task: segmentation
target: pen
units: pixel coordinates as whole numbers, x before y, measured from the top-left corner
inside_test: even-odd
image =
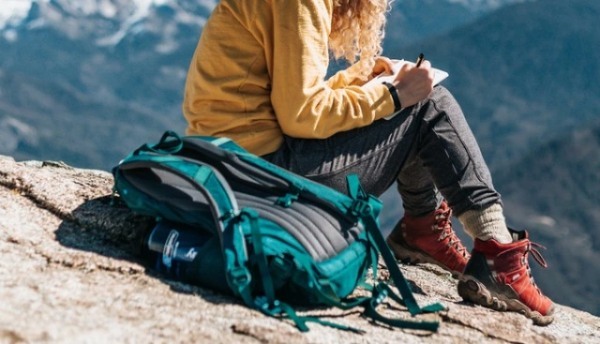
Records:
[[[424,59],[424,54],[422,53],[420,53],[417,59],[416,64],[416,68],[420,67],[420,66]]]

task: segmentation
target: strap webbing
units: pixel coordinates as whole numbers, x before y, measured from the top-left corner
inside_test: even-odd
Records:
[[[264,297],[258,296],[253,300],[249,293],[238,289],[244,300],[248,304],[247,300],[252,300],[250,305],[269,316],[279,316],[283,315],[292,320],[300,331],[305,332],[309,330],[306,322],[314,322],[326,326],[358,333],[363,333],[359,329],[323,320],[316,317],[304,316],[299,316],[291,306],[276,299],[271,275],[268,268],[268,264],[264,249],[258,221],[259,215],[255,210],[245,208],[240,211],[240,216],[243,223],[249,223],[252,240],[254,258],[256,257],[265,296]],[[346,306],[353,307],[366,301],[362,299],[357,299],[352,305],[345,305],[341,302],[338,303],[340,307]],[[338,301],[331,299],[332,303]],[[320,293],[325,297],[326,293]]]
[[[408,283],[401,272],[395,259],[380,231],[375,215],[376,207],[380,206],[379,201],[370,196],[365,193],[360,184],[356,175],[349,175],[347,178],[349,194],[355,199],[355,204],[352,208],[356,216],[362,220],[370,240],[380,253],[388,269],[391,278],[394,284],[398,289],[402,297],[400,297],[390,288],[386,284],[382,284],[386,287],[378,286],[373,289],[373,301],[369,303],[366,309],[366,314],[375,319],[393,326],[421,329],[436,331],[439,325],[437,321],[432,322],[426,321],[408,321],[400,319],[392,319],[384,317],[375,310],[376,306],[381,302],[382,298],[389,296],[397,302],[406,306],[412,316],[422,313],[435,312],[446,309],[441,303],[436,303],[424,307],[420,307],[417,302]]]
[[[257,259],[260,274],[264,292],[270,305],[275,302],[275,293],[271,276],[268,267],[267,259],[264,253],[262,238],[258,224],[258,214],[255,210],[244,208],[241,212],[242,218],[247,218],[250,225],[254,255]]]

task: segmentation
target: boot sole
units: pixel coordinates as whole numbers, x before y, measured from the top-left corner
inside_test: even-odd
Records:
[[[408,248],[405,246],[388,239],[386,241],[388,245],[394,254],[395,258],[405,264],[409,263],[412,264],[427,263],[435,265],[440,267],[446,271],[450,272],[455,279],[462,280],[463,274],[457,271],[452,270],[448,268],[428,255],[422,252]]]
[[[533,310],[518,300],[509,298],[501,294],[495,293],[489,290],[480,282],[474,278],[469,276],[459,281],[458,286],[458,294],[465,300],[489,308],[499,311],[511,311],[520,313],[532,320],[535,325],[542,326],[549,325],[554,319],[554,308],[551,309],[549,314],[545,316],[538,312]]]

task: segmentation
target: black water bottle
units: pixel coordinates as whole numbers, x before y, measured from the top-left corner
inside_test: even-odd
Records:
[[[152,268],[158,272],[176,280],[185,281],[189,280],[192,272],[194,262],[202,249],[213,236],[202,229],[196,228],[183,224],[162,220],[157,222],[147,239],[147,248]]]

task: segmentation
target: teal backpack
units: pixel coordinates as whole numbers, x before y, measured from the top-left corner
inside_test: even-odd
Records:
[[[148,240],[148,249],[156,254],[156,267],[183,281],[229,293],[241,298],[246,305],[271,316],[283,316],[292,320],[301,331],[308,331],[307,322],[315,322],[336,328],[360,332],[359,330],[313,317],[297,315],[292,305],[326,305],[347,309],[362,305],[365,316],[392,326],[436,331],[440,324],[436,322],[384,317],[375,308],[388,297],[406,306],[412,315],[445,309],[439,302],[422,308],[418,305],[392,254],[380,232],[377,218],[381,207],[380,201],[362,190],[356,176],[348,176],[348,195],[339,192],[278,167],[246,151],[229,139],[194,136],[182,137],[167,131],[156,145],[145,144],[130,154],[113,169],[115,191],[126,205],[135,212],[157,218],[158,223]],[[377,282],[377,267],[379,254],[383,259],[400,296],[386,282]],[[351,295],[358,286],[371,291],[369,296],[355,297]],[[366,283],[370,269],[372,284]]]

